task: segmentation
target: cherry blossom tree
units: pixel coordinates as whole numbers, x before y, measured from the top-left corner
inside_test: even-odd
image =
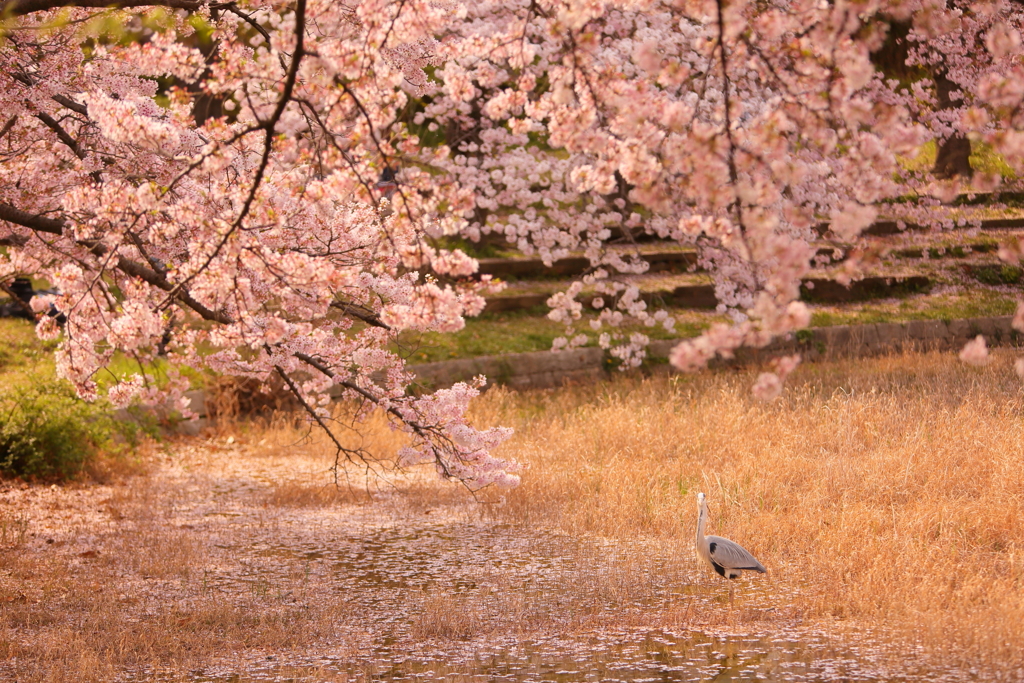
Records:
[[[0,107],[6,118],[0,126],[0,280],[19,274],[46,278],[60,293],[33,299],[37,312],[53,307],[67,318],[62,330],[53,316],[41,315],[37,331],[42,338],[59,338],[58,369],[87,398],[96,397],[101,373],[117,351],[137,361],[139,373],[114,379],[107,396],[116,404],[176,396],[178,408],[187,413],[186,383],[173,367],[187,365],[258,379],[279,378],[334,441],[340,456],[371,463],[373,455],[345,445],[329,409],[330,390],[361,405],[360,414],[379,409],[413,438],[400,463],[433,462],[441,474],[472,485],[514,484],[516,465],[490,455],[509,430],[470,428],[464,413],[483,380],[420,396],[407,393],[413,378],[390,343],[401,329],[455,331],[484,305],[480,282],[443,283],[476,269],[463,253],[432,249],[423,237],[443,229],[436,198],[401,189],[403,212],[390,212],[375,194],[376,179],[410,141],[387,130],[409,98],[401,86],[437,60],[434,36],[442,32],[450,10],[437,2],[363,2],[353,8],[331,0],[246,4],[130,0],[96,11],[109,3],[7,0],[0,4]],[[163,348],[172,367],[170,385],[158,388],[146,371]],[[225,115],[198,117],[199,104],[212,108]]]
[[[472,239],[495,234],[550,263],[576,249],[588,255],[592,268],[581,280],[549,301],[552,318],[568,326],[556,349],[587,343],[593,335],[628,367],[640,363],[647,336],[617,331],[624,322],[674,326],[666,310],[652,311],[627,276],[648,269],[639,249],[609,248],[613,240],[628,245],[650,236],[698,250],[699,263],[713,274],[719,309],[734,319],[676,347],[671,362],[690,371],[743,345],[762,346],[776,336],[807,325],[810,313],[799,300],[800,280],[830,257],[818,255],[822,238],[848,251],[838,276],[847,282],[859,276],[872,254],[858,239],[883,207],[897,219],[938,227],[953,225],[951,214],[934,210],[964,190],[996,190],[1005,179],[962,169],[972,139],[991,146],[1019,168],[1015,122],[1005,114],[1019,104],[1019,78],[1021,6],[1013,3],[745,1],[543,2],[473,3],[447,43],[447,58],[411,119],[425,137],[440,134],[451,153],[429,165],[472,193],[458,206],[465,223],[457,231]],[[913,172],[903,163],[931,139],[940,143],[934,168]],[[580,330],[586,286],[599,317]],[[759,383],[761,396],[792,367]],[[900,69],[881,68],[887,50]],[[912,205],[886,205],[907,196],[919,199]]]
[[[136,360],[139,373],[111,380],[107,394],[117,404],[174,395],[185,412],[181,375],[159,390],[146,370],[161,350],[169,362],[264,380],[276,376],[335,441],[340,456],[362,461],[373,455],[345,447],[329,409],[331,391],[388,417],[413,438],[401,462],[434,462],[441,474],[478,486],[515,483],[515,465],[491,455],[508,430],[474,430],[464,416],[480,382],[420,396],[409,392],[413,377],[392,343],[401,330],[455,331],[482,309],[489,280],[473,277],[478,264],[446,239],[496,235],[550,262],[578,249],[590,258],[590,271],[550,301],[552,318],[567,324],[559,349],[582,344],[594,336],[629,367],[642,361],[647,335],[619,331],[625,322],[674,327],[667,310],[652,310],[628,276],[648,269],[636,243],[651,236],[693,249],[715,279],[716,297],[732,320],[676,347],[670,361],[685,371],[809,324],[809,312],[799,300],[801,279],[822,262],[817,243],[823,237],[851,250],[841,276],[855,279],[868,253],[856,243],[883,203],[906,196],[931,197],[906,214],[918,222],[949,223],[932,210],[964,188],[969,174],[908,170],[899,162],[930,140],[972,139],[995,148],[1017,169],[1023,160],[1020,5],[1004,2],[744,0],[517,0],[467,3],[420,0],[121,0],[0,0],[0,282],[20,274],[46,278],[60,294],[33,299],[36,311],[58,310],[67,323],[40,314],[39,335],[59,339],[58,369],[86,398],[98,395],[102,374],[116,352]],[[756,394],[772,398],[798,361],[794,356],[757,380]],[[877,58],[895,40],[907,77],[890,77]],[[582,328],[582,293],[589,287],[597,317]],[[1004,179],[974,175],[973,189],[996,189]]]

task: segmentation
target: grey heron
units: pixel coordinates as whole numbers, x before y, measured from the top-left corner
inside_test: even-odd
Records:
[[[705,531],[708,519],[708,507],[704,493],[698,493],[697,499],[699,511],[696,535],[696,553],[711,566],[717,574],[728,579],[735,579],[741,576],[743,571],[747,570],[765,573],[766,569],[754,556],[738,544],[730,540],[717,536],[705,536]],[[730,584],[730,603],[733,596],[733,588]]]

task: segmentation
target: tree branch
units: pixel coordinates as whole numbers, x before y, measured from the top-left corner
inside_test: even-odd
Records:
[[[0,247],[22,247],[28,242],[29,238],[25,236],[11,233],[11,234],[0,236]]]
[[[336,447],[335,461],[332,468],[336,486],[338,482],[338,475],[340,464],[339,457],[341,453],[345,453],[351,461],[353,454],[358,455],[360,459],[365,460],[358,452],[345,448],[313,407],[309,405],[294,382],[278,364],[274,368],[304,409],[329,437]]]
[[[199,0],[6,0],[0,4],[0,17],[16,17],[38,12],[68,7],[99,9],[118,9],[151,6],[158,6],[195,11],[204,4]]]
[[[12,115],[8,120],[0,131],[0,139],[2,139],[14,126],[17,120],[17,115]]]
[[[84,116],[87,116],[88,112],[86,105],[81,104],[63,95],[53,95],[52,99],[68,109]]]
[[[440,467],[445,477],[450,478],[454,477],[448,466],[438,452],[438,447],[433,443],[431,436],[444,440],[454,450],[450,440],[436,427],[424,425],[403,415],[398,409],[392,406],[384,409],[386,413],[390,414],[406,425],[430,447],[434,454],[435,463]],[[340,380],[328,367],[312,356],[301,352],[295,352],[294,356],[333,380],[335,384],[351,391],[380,407],[381,399],[375,396],[369,391],[352,382],[345,380]]]
[[[32,214],[22,211],[4,203],[0,202],[0,220],[2,220],[29,228],[38,232],[44,232],[57,235],[62,235],[65,225],[64,221],[53,219],[38,215]]]
[[[138,278],[157,288],[172,294],[174,298],[207,320],[224,324],[230,324],[234,322],[230,317],[220,312],[214,311],[197,301],[185,290],[171,283],[161,274],[151,268],[121,256],[117,256],[116,267],[127,275]],[[62,236],[66,225],[64,221],[27,213],[6,204],[0,203],[0,219],[38,231]],[[102,256],[111,252],[106,246],[95,240],[78,242],[82,246],[87,248],[95,255]],[[3,240],[11,242],[5,246],[22,246],[28,239],[13,235]]]
[[[250,16],[241,11],[232,3],[224,7],[225,10],[241,18],[263,36],[268,46],[271,44],[271,36],[263,27]]]
[[[261,122],[260,128],[265,131],[264,148],[249,191],[237,217],[202,265],[195,273],[184,280],[178,287],[185,287],[195,275],[204,270],[210,265],[227,243],[231,235],[240,228],[250,211],[270,160],[276,127],[292,97],[304,51],[304,45],[306,0],[297,0],[295,14],[295,30],[296,42],[290,66],[287,72],[281,95],[276,107],[270,118],[265,122]],[[177,294],[176,289],[171,291],[172,296]]]
[[[46,113],[40,113],[35,116],[52,130],[65,145],[70,148],[77,157],[81,159],[85,158],[86,154],[70,134],[65,131],[58,122]]]
[[[362,306],[350,302],[338,301],[333,301],[329,306],[342,310],[343,314],[352,316],[372,326],[379,327],[383,329],[390,330],[390,326],[383,322],[377,314]]]
[[[116,267],[126,274],[141,279],[151,285],[166,292],[173,292],[175,298],[206,320],[227,325],[234,322],[230,317],[221,312],[214,311],[197,301],[184,290],[177,288],[154,270],[136,262],[122,257],[118,257]],[[106,250],[94,249],[98,256],[103,254]]]

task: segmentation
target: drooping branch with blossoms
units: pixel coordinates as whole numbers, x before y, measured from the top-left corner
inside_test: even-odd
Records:
[[[993,118],[993,80],[1012,88],[1000,74],[1020,63],[1020,3],[742,1],[738,0],[595,2],[475,2],[445,44],[449,56],[410,121],[425,138],[440,136],[451,153],[429,167],[470,191],[457,207],[464,221],[457,231],[472,239],[494,234],[550,263],[576,250],[590,258],[591,268],[576,284],[549,300],[552,318],[567,324],[557,349],[586,343],[594,336],[629,367],[642,361],[646,335],[618,331],[627,322],[673,327],[667,310],[652,311],[629,278],[648,269],[636,240],[649,236],[697,250],[699,264],[712,274],[720,310],[734,320],[674,349],[671,360],[679,369],[695,369],[744,345],[760,346],[809,322],[809,312],[799,300],[801,279],[828,260],[818,255],[822,239],[847,252],[838,277],[846,281],[859,276],[871,251],[859,247],[860,235],[884,210],[897,219],[940,228],[953,225],[948,213],[935,210],[963,190],[997,190],[1004,178],[964,171],[963,144],[959,165],[939,159],[933,169],[913,172],[900,163],[932,139],[940,142],[940,157],[958,141],[984,142],[1018,166],[1011,128]],[[584,306],[578,298],[589,286],[598,317],[580,330]],[[898,69],[884,67],[886,51],[899,60]]]
[[[400,152],[403,138],[385,132],[409,97],[402,88],[448,19],[444,9],[425,2],[340,4],[331,2],[245,3],[131,2],[96,12],[90,2],[41,3],[9,0],[3,4],[0,52],[3,110],[9,114],[0,137],[0,246],[0,280],[25,274],[47,279],[60,294],[33,299],[36,311],[59,310],[63,328],[55,316],[39,315],[39,336],[59,339],[58,369],[87,399],[98,395],[101,376],[116,352],[138,361],[139,373],[111,380],[107,395],[115,404],[172,399],[187,414],[186,381],[172,368],[185,365],[265,380],[277,375],[336,444],[339,456],[366,462],[373,455],[343,446],[329,407],[331,389],[368,411],[380,409],[412,438],[401,463],[432,462],[441,474],[475,487],[516,483],[516,465],[490,455],[510,431],[470,428],[464,414],[481,381],[422,397],[407,392],[413,377],[391,345],[403,329],[452,331],[462,327],[464,315],[481,310],[483,283],[436,279],[476,268],[463,253],[433,249],[425,239],[438,211],[418,195],[404,193],[403,212],[384,211],[373,182]],[[147,371],[164,349],[171,381],[159,386]],[[198,99],[217,101],[226,115],[199,119]]]

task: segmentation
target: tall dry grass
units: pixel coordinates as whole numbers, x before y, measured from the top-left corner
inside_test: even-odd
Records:
[[[713,532],[741,542],[770,568],[772,587],[789,617],[880,628],[971,661],[993,661],[1008,669],[1024,665],[1024,392],[1005,354],[982,370],[965,366],[948,354],[904,355],[880,359],[805,366],[791,380],[782,398],[766,404],[751,397],[752,371],[616,382],[539,394],[490,393],[476,406],[479,421],[515,425],[518,434],[502,453],[528,465],[521,488],[508,494],[496,513],[516,523],[554,525],[572,533],[621,538],[651,537],[669,546],[693,546],[697,490],[709,494]]]
[[[187,672],[209,665],[214,658],[250,651],[272,651],[298,648],[331,637],[340,651],[348,646],[349,613],[343,601],[316,599],[310,593],[321,589],[300,575],[275,580],[266,590],[254,590],[248,595],[229,594],[204,584],[207,569],[225,560],[213,554],[215,540],[174,525],[168,514],[168,501],[175,493],[151,489],[146,482],[135,481],[133,489],[120,489],[102,504],[91,496],[85,497],[92,505],[103,504],[114,522],[81,530],[89,535],[85,553],[75,540],[62,540],[33,552],[21,547],[0,548],[0,679],[44,683],[96,683],[119,680],[127,670],[167,673],[161,680],[193,680]],[[150,676],[139,674],[137,680],[148,680]]]
[[[455,640],[493,633],[544,633],[623,626],[680,628],[757,621],[764,630],[787,628],[797,621],[835,631],[869,628],[901,641],[920,643],[951,665],[960,662],[1021,677],[1024,664],[1024,395],[1007,353],[982,370],[963,366],[950,353],[906,356],[805,366],[792,376],[782,399],[761,404],[748,393],[756,371],[617,381],[546,392],[490,391],[473,405],[477,425],[512,425],[517,432],[501,453],[526,463],[522,486],[511,491],[485,490],[479,506],[462,490],[419,472],[385,477],[359,463],[343,470],[340,489],[324,474],[332,458],[328,442],[285,418],[258,427],[222,422],[218,434],[138,476],[104,487],[32,492],[35,507],[8,510],[0,528],[0,670],[18,670],[26,681],[109,681],[128,668],[185,672],[225,653],[302,651],[317,642],[355,653],[374,632],[376,613],[355,611],[345,592],[334,590],[330,571],[309,575],[306,559],[274,556],[280,571],[242,595],[208,585],[206,575],[232,577],[262,566],[242,550],[269,537],[304,548],[346,515],[377,515],[397,525],[471,518],[479,510],[522,528],[553,527],[571,535],[624,541],[558,545],[573,570],[547,579],[544,589],[525,590],[520,575],[491,568],[480,596],[415,590],[408,593],[408,627],[413,640]],[[770,569],[755,595],[741,591],[735,608],[705,596],[725,585],[696,562],[692,550],[698,489],[710,496],[712,531],[742,543]],[[380,419],[346,435],[347,445],[393,454],[403,439]],[[665,583],[687,587],[655,616],[642,604]],[[35,534],[66,512],[65,528],[50,546]],[[214,522],[223,510],[238,515],[238,523]],[[541,533],[536,547],[523,543],[523,553],[544,553]],[[691,586],[700,570],[706,584]]]

